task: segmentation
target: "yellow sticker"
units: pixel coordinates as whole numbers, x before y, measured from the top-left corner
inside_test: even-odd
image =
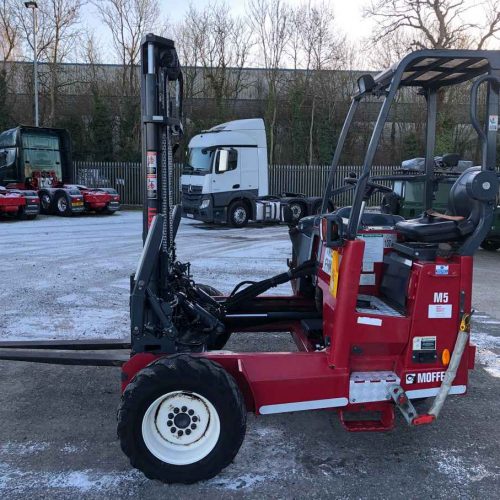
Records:
[[[332,258],[330,278],[329,289],[332,296],[335,297],[337,296],[338,281],[339,273],[339,254],[337,250],[332,252]]]

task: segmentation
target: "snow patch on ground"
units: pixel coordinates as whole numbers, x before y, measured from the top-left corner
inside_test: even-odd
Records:
[[[11,466],[5,463],[0,463],[0,492],[4,491],[6,495],[16,494],[28,497],[30,492],[34,487],[38,490],[62,490],[72,494],[85,493],[101,493],[121,487],[126,483],[134,483],[143,480],[143,476],[136,471],[107,473],[91,470],[51,472],[27,472]]]
[[[243,474],[238,477],[232,478],[216,478],[211,480],[206,483],[207,486],[211,486],[227,490],[234,491],[245,489],[251,489],[260,483],[268,481],[274,479],[274,475],[270,474],[269,475],[249,474]]]
[[[6,455],[25,456],[40,453],[44,451],[49,447],[49,443],[43,442],[33,442],[29,441],[24,443],[12,442],[8,442],[0,446],[0,455]]]
[[[477,346],[476,359],[492,377],[500,378],[500,337],[494,336],[484,332],[473,332],[471,334],[471,341]],[[491,324],[491,322],[481,321],[480,324]]]
[[[436,456],[437,470],[448,477],[454,483],[464,486],[472,482],[480,481],[486,478],[498,478],[500,473],[487,470],[483,464],[479,463],[466,463],[463,457],[455,455],[456,450],[434,450],[429,456]]]

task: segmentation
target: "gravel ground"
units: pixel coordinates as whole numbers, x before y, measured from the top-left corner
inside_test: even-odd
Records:
[[[171,495],[180,498],[323,498],[450,498],[495,498],[500,494],[500,442],[496,417],[500,409],[500,301],[492,286],[497,286],[500,267],[500,253],[478,252],[475,266],[474,303],[477,310],[473,338],[478,347],[477,369],[472,373],[469,396],[450,398],[437,425],[409,430],[399,416],[397,428],[389,433],[346,433],[332,410],[257,417],[249,415],[246,439],[234,463],[213,480],[190,486],[167,486],[145,479],[140,473],[131,469],[115,438],[115,413],[119,398],[119,370],[114,368],[67,367],[0,361],[0,498],[164,498]],[[84,217],[69,219],[43,217],[31,222],[2,222],[0,226],[0,251],[3,285],[0,291],[0,339],[83,338],[125,338],[128,333],[128,276],[134,271],[141,248],[139,212],[123,212],[111,217]],[[189,221],[181,226],[178,238],[179,258],[191,261],[195,278],[228,293],[239,280],[269,276],[285,269],[289,250],[286,228],[253,226],[244,230],[218,229]],[[291,346],[289,338],[278,333],[263,341],[256,334],[230,340],[229,350],[258,350]],[[276,291],[288,292],[288,285]]]

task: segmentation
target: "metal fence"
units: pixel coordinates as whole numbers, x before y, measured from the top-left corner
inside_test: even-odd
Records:
[[[124,206],[142,206],[143,200],[143,179],[141,175],[141,164],[137,162],[96,162],[76,161],[73,165],[73,178],[76,183],[86,185],[90,187],[114,187],[119,193]],[[278,194],[286,192],[302,193],[309,196],[321,196],[328,177],[330,165],[270,165],[269,170],[269,194]],[[360,173],[362,166],[339,166],[335,181],[335,186],[343,186],[343,179],[351,172]],[[174,167],[174,195],[175,203],[180,202],[180,179],[182,164],[176,163]],[[385,175],[394,171],[395,166],[373,166],[372,175]],[[341,206],[350,203],[351,194],[347,193],[338,197],[337,205]],[[373,204],[377,204],[381,200],[377,198],[373,200]]]

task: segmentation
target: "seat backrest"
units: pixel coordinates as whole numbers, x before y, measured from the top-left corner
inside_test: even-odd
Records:
[[[478,210],[480,202],[472,198],[469,193],[467,188],[467,184],[474,180],[475,174],[481,170],[480,167],[470,167],[463,172],[457,179],[450,189],[448,200],[448,209],[450,215],[461,216],[467,219],[474,213],[478,213]]]
[[[498,184],[495,172],[486,171],[482,171],[480,166],[467,168],[457,179],[450,190],[448,202],[448,208],[451,215],[461,216],[476,224],[479,222],[481,205],[483,201],[495,199]]]

